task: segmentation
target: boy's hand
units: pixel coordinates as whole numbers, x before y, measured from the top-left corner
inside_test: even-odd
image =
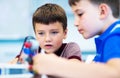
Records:
[[[58,62],[58,58],[60,58],[54,54],[40,54],[42,53],[35,55],[33,58],[33,71],[39,74],[50,74],[51,72],[51,70],[56,70],[55,66],[58,65],[58,64],[60,60]]]
[[[10,64],[17,64],[18,60],[18,58],[16,58],[14,59],[7,63]]]

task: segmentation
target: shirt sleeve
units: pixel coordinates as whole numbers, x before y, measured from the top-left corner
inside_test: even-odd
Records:
[[[71,42],[67,44],[65,49],[64,50],[64,55],[69,59],[77,59],[82,60],[81,57],[81,53],[79,45],[73,42]]]

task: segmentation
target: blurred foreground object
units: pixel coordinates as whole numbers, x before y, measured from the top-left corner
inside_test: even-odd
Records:
[[[33,74],[29,72],[29,68],[28,70],[29,66],[26,64],[7,64],[4,63],[0,64],[0,78],[32,78],[33,76]]]

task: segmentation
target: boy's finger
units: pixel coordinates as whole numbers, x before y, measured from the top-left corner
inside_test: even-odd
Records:
[[[16,58],[11,61],[7,63],[11,64],[16,64],[18,60],[18,58]]]

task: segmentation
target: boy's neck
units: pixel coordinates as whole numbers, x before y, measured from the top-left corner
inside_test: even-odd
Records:
[[[112,24],[118,20],[119,19],[114,18],[110,18],[108,19],[103,23],[105,23],[102,29],[102,33],[108,28],[109,28],[110,25],[111,27],[111,23]]]

